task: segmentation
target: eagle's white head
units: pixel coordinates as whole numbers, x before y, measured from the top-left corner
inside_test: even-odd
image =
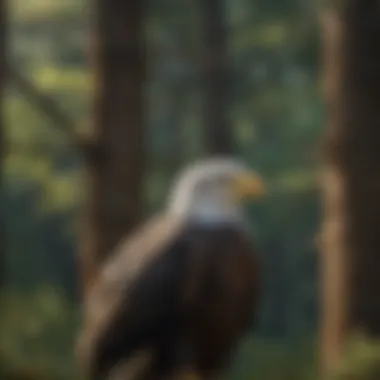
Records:
[[[250,198],[256,198],[262,195],[264,191],[263,183],[258,174],[252,171],[239,161],[232,158],[211,158],[191,165],[185,168],[174,182],[169,199],[169,212],[195,221],[217,223],[240,221],[243,217],[242,208],[244,201]]]

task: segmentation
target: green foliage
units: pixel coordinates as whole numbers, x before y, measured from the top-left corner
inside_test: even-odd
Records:
[[[231,370],[227,377],[232,380],[241,380],[258,378],[262,380],[314,380],[316,377],[314,344],[313,340],[308,337],[302,342],[298,341],[289,341],[285,343],[279,340],[267,339],[253,339],[251,337],[246,340],[245,344],[242,345],[238,359],[233,364]]]
[[[76,374],[72,355],[73,339],[78,321],[77,311],[56,288],[48,287],[42,287],[37,290],[28,294],[24,294],[13,291],[6,291],[0,301],[1,305],[0,322],[0,352],[8,373],[24,373],[27,379],[41,373],[41,379],[62,379],[73,378]]]
[[[377,380],[380,376],[380,342],[377,340],[369,338],[364,334],[358,333],[351,337],[347,345],[341,362],[336,372],[331,378],[331,380]]]

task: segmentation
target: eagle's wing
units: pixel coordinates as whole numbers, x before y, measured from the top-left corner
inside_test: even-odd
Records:
[[[136,232],[132,237],[125,241],[105,265],[98,278],[85,303],[84,312],[84,326],[78,341],[78,355],[86,371],[91,377],[95,377],[112,367],[121,356],[128,355],[128,350],[136,349],[139,342],[150,337],[142,335],[154,334],[156,328],[162,329],[166,323],[171,324],[177,307],[175,303],[178,298],[179,283],[183,277],[182,268],[183,255],[175,255],[170,252],[178,252],[178,244],[183,244],[182,240],[176,238],[182,229],[182,222],[170,216],[163,215],[155,218]]]
[[[192,332],[190,339],[195,347],[199,367],[208,373],[218,371],[227,365],[236,346],[240,340],[253,325],[257,310],[260,288],[258,255],[250,238],[241,228],[237,227],[226,226],[213,229],[198,229],[193,235],[190,252],[190,264],[194,269],[197,257],[199,262],[197,273],[193,271],[187,278],[197,284],[190,303],[191,328]]]

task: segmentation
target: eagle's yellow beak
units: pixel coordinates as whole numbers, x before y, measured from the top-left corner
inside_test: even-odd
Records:
[[[254,173],[249,172],[240,175],[236,178],[233,184],[234,191],[233,192],[235,196],[239,199],[253,199],[261,197],[265,194],[265,189],[264,184],[262,180],[258,175]]]

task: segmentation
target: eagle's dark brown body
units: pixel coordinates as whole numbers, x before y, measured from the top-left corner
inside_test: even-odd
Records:
[[[140,349],[148,349],[154,356],[147,378],[157,378],[189,365],[201,375],[215,374],[226,366],[238,341],[250,327],[253,320],[258,297],[258,266],[255,253],[245,232],[237,225],[210,225],[184,224],[169,217],[159,217],[124,246],[106,266],[91,294],[87,303],[84,329],[80,338],[80,354],[91,378],[98,378],[106,375],[108,371],[120,362],[126,362]]]

